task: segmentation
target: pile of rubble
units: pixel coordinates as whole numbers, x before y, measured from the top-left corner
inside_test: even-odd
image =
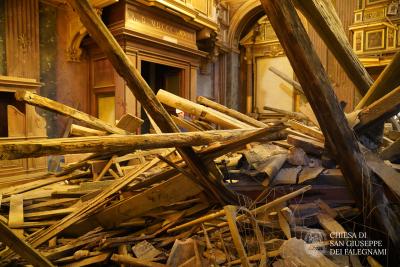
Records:
[[[143,121],[127,113],[118,123],[118,128],[94,118],[86,119],[88,115],[57,102],[26,92],[17,92],[17,99],[70,117],[89,125],[95,120],[97,129],[71,124],[69,138],[0,143],[0,158],[5,159],[73,153],[89,153],[85,159],[62,167],[62,171],[48,174],[33,182],[2,189],[1,219],[9,228],[10,240],[1,240],[22,257],[17,259],[9,248],[1,253],[3,263],[15,262],[22,264],[33,263],[38,266],[85,266],[90,264],[148,266],[249,266],[254,263],[261,266],[287,266],[289,261],[327,265],[340,266],[363,266],[357,256],[329,256],[330,242],[341,239],[330,238],[330,233],[344,233],[362,223],[361,214],[347,186],[341,171],[325,147],[324,134],[308,119],[299,122],[286,113],[280,120],[259,121],[202,97],[195,103],[159,89],[157,97],[162,103],[185,112],[185,117],[171,116],[183,132],[178,134],[110,134],[109,127],[128,132],[135,132]],[[230,197],[230,203],[217,197],[202,184],[174,147],[182,147],[192,145],[198,158],[207,165],[215,183],[223,186],[226,198]],[[18,250],[17,240],[26,240],[24,251]],[[215,130],[218,126],[232,130]],[[396,135],[393,130],[388,136]]]
[[[393,129],[383,130],[384,122],[399,112],[399,82],[396,73],[400,63],[400,53],[374,83],[350,48],[330,0],[296,0],[295,4],[314,26],[363,97],[356,112],[346,117],[334,94],[331,83],[316,54],[291,1],[269,0],[261,1],[299,80],[297,90],[303,92],[310,104],[300,109],[302,113],[283,112],[279,119],[260,121],[200,97],[197,104],[161,90],[156,96],[134,67],[87,1],[68,0],[89,32],[145,109],[155,133],[142,135],[133,135],[142,120],[127,114],[114,126],[60,103],[23,91],[16,94],[18,100],[68,116],[86,125],[70,125],[71,133],[80,137],[5,143],[0,143],[0,159],[7,160],[54,155],[90,153],[85,159],[63,167],[61,172],[47,175],[33,182],[2,189],[0,240],[4,249],[0,254],[1,264],[31,264],[35,266],[83,266],[96,264],[106,266],[250,266],[255,263],[259,266],[378,266],[380,260],[397,267],[400,248],[400,214],[399,210],[400,180],[397,163],[400,155],[398,121],[392,120]],[[163,105],[184,111],[186,117],[169,115]]]

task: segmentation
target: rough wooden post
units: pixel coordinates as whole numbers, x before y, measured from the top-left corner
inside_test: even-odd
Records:
[[[398,215],[392,210],[384,192],[382,182],[372,175],[366,164],[354,134],[350,128],[333,90],[332,86],[294,7],[291,0],[261,0],[262,4],[276,33],[297,76],[307,98],[317,118],[325,137],[329,143],[348,183],[359,205],[364,211],[365,221],[371,225],[372,220],[371,215],[374,221],[383,232],[388,234],[397,250],[400,246],[400,239],[398,232],[400,225]]]

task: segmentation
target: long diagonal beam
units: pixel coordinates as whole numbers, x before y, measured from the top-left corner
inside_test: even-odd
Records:
[[[317,118],[325,137],[329,143],[348,183],[358,203],[364,210],[365,221],[371,226],[373,220],[383,232],[387,234],[398,251],[400,247],[400,237],[397,232],[400,227],[399,217],[391,207],[385,194],[382,182],[375,177],[367,166],[354,133],[349,126],[335,94],[329,79],[298,16],[291,0],[260,0],[275,31],[297,76],[307,98]]]

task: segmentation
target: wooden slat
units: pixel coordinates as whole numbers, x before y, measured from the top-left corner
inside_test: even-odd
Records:
[[[100,131],[95,129],[93,129],[86,127],[74,124],[71,124],[70,130],[69,134],[72,136],[103,136],[108,134],[108,133],[104,131]]]
[[[238,253],[241,261],[241,266],[249,267],[251,266],[246,253],[245,249],[241,240],[241,237],[238,228],[236,224],[236,207],[234,206],[225,206],[224,208],[225,214],[231,234],[233,242]]]
[[[86,123],[91,126],[111,133],[118,134],[129,134],[129,132],[114,126],[103,121],[97,118],[78,110],[47,98],[32,93],[28,91],[18,90],[15,94],[16,100],[23,101],[29,104],[64,115]]]
[[[26,242],[20,239],[12,230],[7,227],[4,223],[0,222],[0,240],[6,244],[10,248],[34,266],[53,267],[53,264],[34,249]]]
[[[111,206],[106,208],[95,216],[102,226],[107,228],[114,227],[127,220],[134,217],[139,216],[152,209],[164,205],[172,204],[175,202],[181,201],[198,194],[202,191],[200,187],[193,182],[188,178],[182,175],[170,179],[158,185],[139,194],[121,201]],[[150,198],[155,201],[145,201]],[[176,186],[178,183],[179,187]]]
[[[224,114],[226,114],[236,119],[254,127],[263,128],[267,126],[266,124],[248,116],[242,113],[232,109],[226,107],[216,102],[210,100],[202,96],[198,96],[196,101],[201,104],[209,107]]]
[[[387,120],[393,116],[400,112],[400,87],[398,87],[392,91],[365,108],[359,113],[358,117],[360,121],[356,126],[355,129],[358,132],[363,132],[374,127],[382,125]]]
[[[126,130],[128,132],[133,133],[142,125],[144,121],[141,119],[133,115],[128,113],[129,114],[125,114],[121,117],[116,126],[119,128]]]
[[[290,120],[288,123],[292,129],[297,130],[305,134],[315,138],[323,142],[325,140],[322,132],[321,131],[305,125],[302,123],[298,122],[294,120]]]
[[[11,229],[13,228],[13,225],[20,224],[24,223],[24,219],[23,200],[23,196],[20,194],[16,195],[11,195],[10,200],[10,204],[9,217],[8,224]],[[16,229],[18,230],[13,230],[16,235],[20,238],[24,239],[24,231],[21,229]]]
[[[214,123],[223,127],[227,129],[250,128],[254,128],[254,127],[227,115],[221,112],[215,110],[196,103],[168,92],[160,89],[157,93],[157,99],[162,103],[171,107],[179,109],[187,113],[195,116],[204,120]]]

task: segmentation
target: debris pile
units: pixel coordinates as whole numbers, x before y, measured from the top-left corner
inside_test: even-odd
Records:
[[[9,240],[2,240],[3,247],[10,246],[1,253],[2,263],[16,262],[20,264],[34,263],[39,266],[85,266],[90,264],[148,266],[248,266],[252,264],[284,266],[295,257],[300,262],[317,261],[332,266],[344,266],[350,262],[361,264],[358,257],[325,256],[331,241],[330,233],[347,232],[340,222],[344,222],[347,230],[361,222],[360,213],[340,169],[325,147],[325,136],[309,119],[297,121],[286,115],[279,119],[262,122],[199,96],[196,103],[161,90],[156,95],[162,103],[185,112],[185,117],[171,116],[184,133],[168,135],[168,142],[160,142],[164,134],[114,134],[118,131],[135,132],[143,121],[131,115],[125,115],[118,123],[118,130],[100,126],[106,123],[97,119],[97,129],[71,124],[69,138],[0,144],[0,156],[4,159],[72,153],[89,153],[85,159],[63,166],[60,172],[46,174],[36,181],[1,189],[1,220],[9,228],[1,230],[13,234]],[[174,147],[193,146],[196,154],[212,171],[213,175],[233,196],[232,205],[217,198],[202,184]],[[56,106],[77,114],[72,108],[27,92],[19,92],[16,99],[57,112]],[[16,239],[24,240],[38,258],[33,262],[18,248],[13,248]],[[372,156],[371,163],[383,164]],[[87,125],[87,119],[73,117]],[[395,136],[395,131],[387,130],[388,136]],[[179,134],[181,143],[172,141]],[[147,143],[156,147],[145,150]],[[145,138],[131,142],[129,138]],[[231,130],[216,130],[219,126]],[[16,258],[13,250],[22,257]],[[186,140],[184,136],[196,136]],[[122,123],[128,120],[135,123]],[[119,140],[126,145],[121,146]]]
[[[54,155],[91,153],[85,159],[63,166],[62,170],[32,182],[1,189],[0,260],[2,265],[12,264],[42,266],[85,266],[90,265],[121,266],[290,266],[380,266],[378,261],[386,260],[396,267],[399,263],[400,239],[399,207],[400,183],[397,163],[400,153],[396,119],[391,121],[395,128],[383,130],[383,123],[399,112],[398,100],[399,90],[398,77],[393,70],[400,62],[399,53],[374,84],[363,66],[352,52],[329,0],[299,0],[294,2],[313,25],[364,97],[355,113],[346,117],[333,91],[332,85],[315,52],[305,30],[291,1],[260,0],[298,78],[297,90],[304,93],[309,103],[297,113],[285,113],[262,122],[201,97],[195,103],[161,90],[156,95],[133,66],[121,48],[87,1],[68,0],[89,32],[146,111],[155,133],[142,135],[134,135],[142,121],[128,114],[114,126],[60,103],[23,91],[16,94],[18,100],[68,116],[85,125],[70,125],[71,133],[81,137],[0,143],[0,159],[5,160]],[[169,115],[163,105],[184,111],[186,117]],[[361,249],[367,253],[343,253],[342,249]]]

